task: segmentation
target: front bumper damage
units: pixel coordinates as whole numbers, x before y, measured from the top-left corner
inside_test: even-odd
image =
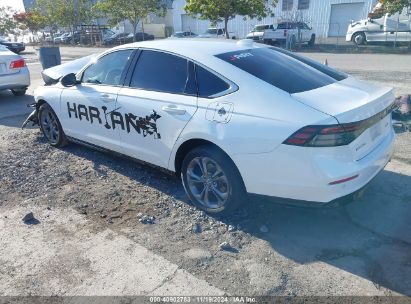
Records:
[[[32,126],[39,125],[38,116],[38,110],[37,105],[38,104],[35,103],[27,105],[29,107],[34,108],[34,109],[26,119],[23,123],[22,125],[22,129],[24,129],[30,121],[32,124]]]

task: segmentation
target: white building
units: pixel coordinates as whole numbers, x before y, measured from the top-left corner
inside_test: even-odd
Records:
[[[298,21],[303,21],[308,23],[315,31],[318,38],[337,37],[345,36],[349,24],[351,20],[358,20],[366,18],[378,0],[279,0],[277,5],[274,10],[274,17],[268,17],[261,20],[245,18],[242,16],[237,16],[233,19],[229,21],[229,31],[235,33],[238,38],[245,37],[248,32],[257,24],[271,23],[275,24],[283,20]],[[190,30],[198,34],[203,33],[210,26],[210,22],[206,20],[199,20],[188,15],[184,10],[185,0],[175,0],[173,3],[173,23],[175,31]]]

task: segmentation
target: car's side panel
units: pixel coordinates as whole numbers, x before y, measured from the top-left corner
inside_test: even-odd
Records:
[[[73,87],[64,89],[61,95],[61,109],[59,117],[61,123],[67,135],[117,152],[122,153],[119,131],[121,127],[120,121],[123,119],[116,106],[117,94],[120,88],[110,86],[87,84],[83,84]]]
[[[131,88],[122,88],[119,93],[118,102],[119,111],[125,118],[125,127],[120,134],[124,151],[125,154],[162,167],[167,168],[170,153],[175,143],[181,132],[194,114],[197,108],[197,98],[194,96],[188,96],[159,92],[147,91]]]
[[[185,142],[191,139],[202,139],[207,140],[217,145],[229,155],[266,153],[274,150],[287,138],[301,127],[313,124],[335,124],[336,120],[332,117],[302,104],[291,98],[289,94],[275,94],[270,88],[260,81],[249,78],[248,82],[251,87],[258,86],[260,90],[241,90],[241,84],[239,91],[228,95],[213,99],[198,98],[198,109],[193,118],[181,134],[172,151],[168,168],[173,171],[175,170],[175,158],[179,147]]]

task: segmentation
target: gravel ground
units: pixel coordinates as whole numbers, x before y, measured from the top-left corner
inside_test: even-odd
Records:
[[[380,295],[411,294],[411,240],[409,223],[411,192],[409,186],[411,171],[411,133],[402,133],[398,135],[394,160],[388,167],[371,185],[365,197],[358,202],[341,208],[315,210],[280,206],[260,201],[251,201],[249,206],[228,218],[211,217],[192,207],[188,201],[178,178],[151,167],[72,144],[63,149],[55,149],[47,145],[37,128],[22,130],[16,128],[24,117],[3,118],[0,122],[0,209],[7,215],[7,209],[19,204],[26,206],[29,213],[31,204],[41,205],[45,208],[74,207],[74,211],[85,217],[91,231],[97,232],[108,228],[118,232],[178,265],[192,274],[231,294],[262,295]],[[372,213],[374,218],[368,224],[361,216]],[[390,186],[396,187],[397,196],[390,197]],[[386,214],[395,212],[395,221]],[[400,168],[406,171],[399,175]]]

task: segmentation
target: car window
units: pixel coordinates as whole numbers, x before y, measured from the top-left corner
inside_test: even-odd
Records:
[[[196,78],[198,89],[198,97],[208,98],[223,92],[229,89],[230,85],[213,73],[207,70],[200,66],[196,65]]]
[[[274,86],[291,94],[312,90],[335,83],[337,80],[324,72],[293,57],[270,48],[257,48],[226,53],[215,56],[258,78]]]
[[[288,22],[284,22],[286,23],[280,23],[277,28],[278,29],[296,29],[296,24],[294,23]]]
[[[87,68],[84,72],[82,78],[82,82],[87,83],[101,84],[108,85],[120,85],[121,77],[133,51],[134,50],[122,50],[120,51],[113,52],[102,57],[94,64]]]
[[[170,54],[157,51],[143,50],[135,67],[131,80],[130,86],[135,88],[178,94],[184,94],[195,95],[195,90],[193,84],[194,80],[193,73],[189,73],[190,66],[188,61],[186,59]]]

